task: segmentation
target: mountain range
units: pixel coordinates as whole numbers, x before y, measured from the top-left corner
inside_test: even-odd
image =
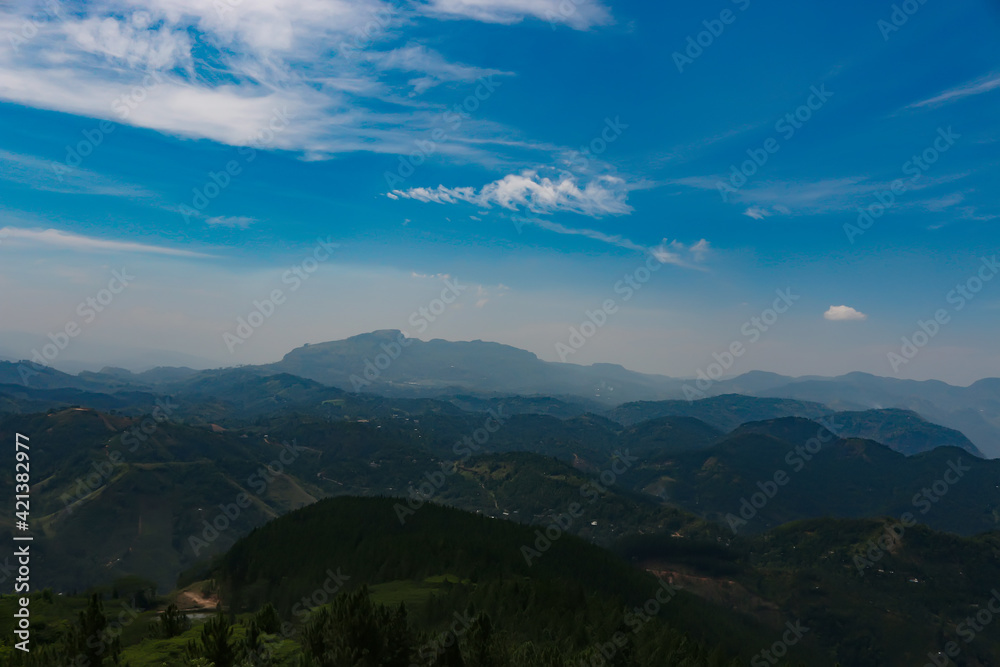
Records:
[[[638,373],[613,364],[579,365],[544,361],[529,352],[501,344],[481,341],[462,342],[410,339],[397,330],[382,330],[341,340],[299,347],[274,364],[239,367],[243,373],[264,376],[287,374],[349,392],[399,398],[429,398],[467,395],[478,401],[515,395],[547,403],[561,415],[605,412],[624,421],[656,413],[657,408],[622,404],[653,401],[674,401],[669,414],[683,414],[682,401],[690,403],[692,398],[732,394],[799,401],[793,410],[768,415],[816,417],[824,411],[862,413],[872,410],[894,409],[914,413],[925,420],[960,432],[986,457],[1000,457],[1000,378],[986,378],[964,388],[937,381],[900,380],[856,372],[836,377],[791,377],[756,371],[728,379],[709,382]],[[138,374],[117,367],[71,375],[25,362],[0,362],[0,407],[15,394],[30,402],[40,396],[25,389],[70,389],[118,396],[125,392],[172,393],[206,387],[228,376],[226,371],[197,371],[187,368],[156,368]],[[854,433],[887,436],[877,431],[865,431],[865,415],[844,416]],[[899,446],[914,452],[922,446],[915,439]],[[88,401],[114,402],[104,397],[83,397]],[[906,418],[901,412],[895,417],[897,424]],[[724,423],[734,425],[733,417]]]
[[[46,368],[12,363],[0,363],[0,438],[31,437],[34,584],[63,594],[33,597],[52,643],[76,641],[62,631],[87,604],[82,592],[142,601],[146,621],[156,625],[172,600],[202,614],[208,604],[222,604],[237,624],[239,642],[271,624],[268,609],[287,619],[327,568],[343,566],[351,573],[345,596],[315,618],[344,624],[368,604],[408,604],[415,632],[438,632],[452,610],[477,607],[504,631],[488,651],[512,654],[507,664],[552,666],[597,661],[588,637],[614,635],[621,605],[642,604],[643,591],[667,581],[677,600],[628,645],[645,665],[683,659],[699,665],[745,665],[793,618],[816,630],[789,654],[803,664],[907,665],[959,637],[978,594],[1000,575],[996,559],[1000,520],[1000,459],[943,421],[990,412],[997,382],[985,380],[965,388],[860,375],[799,379],[756,373],[716,382],[704,398],[684,399],[686,381],[602,366],[545,363],[529,353],[491,343],[405,340],[398,332],[377,332],[342,341],[299,348],[276,364],[207,370],[162,367],[138,373],[116,368],[70,375]],[[126,659],[133,665],[180,664],[190,642],[217,626],[205,623],[162,640],[130,629],[124,637]],[[967,665],[986,665],[1000,647],[1000,630],[988,627],[965,653]],[[270,637],[292,666],[303,651],[325,651],[320,644]],[[465,658],[483,650],[475,632],[459,643]],[[14,494],[13,471],[0,472],[0,491]],[[0,539],[14,536],[14,517],[0,518]],[[65,664],[65,652],[36,664]],[[899,406],[879,402],[892,394]]]

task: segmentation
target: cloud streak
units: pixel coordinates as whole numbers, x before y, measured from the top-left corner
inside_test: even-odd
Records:
[[[449,204],[463,202],[486,208],[498,206],[508,210],[525,210],[539,214],[569,212],[595,217],[610,215],[620,216],[630,214],[634,209],[626,202],[630,188],[624,179],[614,176],[597,176],[582,184],[577,177],[566,175],[553,179],[540,176],[536,171],[527,170],[518,174],[510,174],[477,190],[472,187],[448,187],[441,184],[435,188],[413,188],[406,190],[394,190],[387,195],[391,198],[404,198],[428,203]]]
[[[3,238],[5,243],[12,241],[33,245],[54,246],[60,248],[85,252],[121,252],[151,254],[193,258],[208,258],[214,256],[192,251],[133,242],[127,242],[96,238],[53,229],[40,230],[12,227],[2,227],[0,231],[0,238]]]
[[[702,239],[690,246],[680,242],[663,239],[659,245],[652,247],[643,246],[619,235],[611,235],[597,230],[569,227],[553,221],[539,218],[524,218],[520,222],[533,225],[551,232],[559,234],[583,237],[629,250],[651,254],[662,263],[671,264],[687,268],[704,268],[695,265],[705,260],[710,251],[710,245],[707,240]]]
[[[983,94],[1000,88],[1000,74],[990,74],[974,81],[956,87],[924,100],[910,104],[905,108],[912,109],[938,106],[958,101],[967,97]]]
[[[205,219],[206,224],[212,226],[245,229],[257,221],[255,219],[247,216],[218,216]]]
[[[430,0],[422,6],[424,13],[450,19],[468,19],[490,23],[509,24],[518,23],[529,17],[543,20],[556,24],[566,25],[578,30],[584,30],[613,22],[611,11],[601,3],[594,0]]]
[[[818,215],[856,210],[860,206],[870,204],[873,196],[877,193],[889,190],[893,181],[874,180],[864,175],[806,181],[770,181],[746,186],[729,194],[733,202],[746,207],[742,214],[758,221],[772,216],[805,215]],[[969,173],[957,173],[934,176],[922,174],[918,182],[911,178],[896,180],[905,180],[907,194],[948,184],[965,178]],[[708,176],[694,176],[671,180],[667,183],[703,190],[716,190],[722,179]],[[922,206],[924,202],[915,198],[896,202],[894,207]]]

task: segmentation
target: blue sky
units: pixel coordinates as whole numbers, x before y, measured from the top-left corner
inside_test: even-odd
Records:
[[[558,360],[557,345],[609,298],[620,307],[567,361],[612,362],[643,371],[691,377],[736,341],[750,343],[729,373],[761,369],[796,375],[863,372],[964,383],[1000,374],[995,328],[1000,311],[1000,280],[987,282],[958,308],[948,292],[976,277],[983,259],[996,255],[1000,214],[996,117],[1000,108],[1000,7],[987,1],[826,4],[732,0],[683,4],[570,0],[280,1],[272,0],[101,0],[94,2],[14,2],[0,17],[0,357],[22,359],[74,321],[81,330],[50,363],[63,368],[159,364],[228,365],[275,360],[294,346],[394,327],[423,338],[495,340]],[[465,286],[459,298],[421,333],[409,317],[440,295],[445,275]],[[893,368],[888,357],[942,308],[949,319],[908,362]],[[799,298],[752,344],[740,330],[789,287]],[[223,339],[277,288],[288,298],[235,348]],[[123,267],[136,277],[90,322],[77,307],[99,293]],[[630,299],[614,288],[649,258],[663,265]],[[339,246],[313,266],[319,237]],[[313,269],[294,291],[286,271]],[[878,210],[889,205],[862,230],[858,210]]]

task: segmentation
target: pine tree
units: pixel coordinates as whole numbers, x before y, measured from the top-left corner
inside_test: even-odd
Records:
[[[315,612],[303,632],[303,649],[309,660],[302,663],[319,667],[408,667],[413,650],[413,639],[404,605],[393,610],[372,603],[366,586],[352,593],[342,594],[329,606]]]
[[[70,631],[66,644],[67,652],[75,659],[83,658],[79,664],[86,664],[92,667],[101,667],[105,665],[119,665],[121,648],[118,636],[111,637],[107,630],[108,623],[104,613],[103,604],[98,594],[93,594],[90,598],[87,609],[79,613],[77,623]]]
[[[175,604],[170,604],[160,616],[158,623],[153,624],[153,628],[155,636],[168,639],[179,635],[190,629],[191,624],[186,614],[180,612]]]
[[[194,653],[193,657],[202,657],[214,663],[215,667],[233,667],[235,660],[235,652],[231,642],[232,627],[224,614],[220,613],[203,625],[200,640],[200,645],[194,642],[189,645],[189,653]]]

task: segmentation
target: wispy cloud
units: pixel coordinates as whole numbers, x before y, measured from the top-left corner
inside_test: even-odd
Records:
[[[394,190],[386,195],[392,198],[405,198],[425,202],[448,204],[463,202],[486,208],[497,206],[510,210],[522,209],[535,213],[546,214],[560,212],[571,212],[594,217],[629,215],[633,209],[627,202],[630,187],[623,178],[609,175],[594,177],[582,184],[577,177],[565,175],[555,179],[540,176],[536,171],[528,170],[518,174],[510,174],[477,190],[473,187],[448,187],[441,184],[435,188],[413,188],[406,190]]]
[[[776,215],[816,215],[855,210],[858,206],[870,204],[873,194],[890,190],[892,181],[878,180],[862,176],[853,176],[805,181],[769,181],[746,186],[727,194],[734,203],[745,207],[743,214],[757,220]],[[952,183],[966,177],[969,173],[957,173],[935,176],[922,174],[919,180],[906,179],[906,194],[893,205],[898,208],[924,205],[924,200],[910,197],[911,193]],[[672,180],[668,183],[704,190],[717,190],[720,183],[725,182],[722,178],[703,176],[695,176]]]
[[[928,210],[934,212],[940,212],[962,203],[965,199],[964,193],[956,192],[939,197],[925,200],[921,204]]]
[[[257,221],[253,218],[244,216],[216,216],[205,220],[206,224],[212,226],[216,226],[245,229]]]
[[[113,180],[91,171],[41,159],[35,156],[11,152],[0,149],[0,178],[41,191],[65,194],[70,194],[127,197],[138,199],[154,199],[156,195],[138,186]]]
[[[133,242],[128,242],[85,236],[53,229],[40,230],[12,227],[0,228],[0,235],[5,243],[20,242],[27,244],[51,246],[84,252],[122,252],[152,254],[196,258],[208,258],[212,255],[174,248]]]
[[[987,93],[1000,87],[1000,74],[994,73],[943,92],[924,100],[910,104],[905,108],[909,109],[938,106],[949,103],[955,102],[964,98]]]
[[[761,220],[772,215],[772,211],[756,206],[751,206],[746,209],[743,214],[756,220]]]
[[[398,5],[380,0],[304,0],[300,2],[155,0],[139,4],[126,0],[94,0],[57,13],[34,14],[31,2],[0,7],[0,35],[19,35],[29,18],[37,29],[29,40],[0,39],[0,100],[24,105],[124,123],[175,136],[208,139],[230,145],[248,145],[267,130],[278,112],[293,120],[267,144],[269,148],[295,151],[316,160],[351,151],[405,154],[438,123],[446,105],[414,98],[443,83],[469,84],[479,77],[509,73],[471,63],[457,63],[424,46],[402,42],[402,28],[415,22],[458,17],[505,23],[560,10],[556,1],[463,2],[458,0]],[[436,144],[436,155],[488,162],[514,132],[495,126],[477,114]],[[578,27],[595,24],[608,17],[600,4],[585,0],[559,22]],[[137,89],[143,101],[123,105]]]
[[[485,22],[507,24],[516,23],[530,17],[568,26],[582,31],[596,26],[610,24],[613,20],[610,10],[597,0],[429,0],[420,7],[426,13],[452,19],[470,19]]]
[[[562,213],[574,213],[596,218],[608,215],[620,216],[632,213],[632,208],[627,202],[628,192],[645,187],[646,183],[630,184],[620,177],[607,175],[593,177],[584,183],[577,177],[566,175],[553,179],[539,176],[537,172],[529,170],[516,175],[512,174],[478,189],[471,187],[447,187],[441,184],[435,188],[414,188],[389,192],[385,195],[393,200],[408,199],[427,203],[448,204],[464,203],[487,209],[497,206],[510,211],[524,211],[539,215]],[[517,224],[529,224],[557,234],[583,237],[629,250],[651,254],[661,262],[692,268],[704,260],[710,249],[708,241],[703,239],[690,246],[677,241],[664,240],[655,247],[644,246],[620,235],[610,234],[595,229],[572,227],[541,217],[517,217]]]
[[[654,257],[662,263],[675,265],[687,268],[701,268],[692,263],[699,263],[705,260],[710,251],[710,243],[703,238],[689,247],[677,240],[668,242],[665,238],[662,243],[650,250]]]
[[[647,247],[619,235],[612,235],[593,229],[569,227],[550,220],[534,217],[519,219],[520,224],[529,224],[554,233],[573,236],[580,236],[629,250],[651,254],[661,262],[691,268],[702,268],[695,265],[704,261],[711,250],[709,242],[704,238],[689,246],[677,240],[671,241],[663,239],[661,243],[652,247]]]
[[[581,236],[627,249],[641,251],[647,249],[642,246],[630,240],[619,235],[610,235],[596,230],[581,228],[572,228],[549,220],[538,218],[525,218],[522,222],[559,234]]]
[[[421,93],[432,87],[443,83],[464,82],[473,82],[481,78],[499,76],[513,76],[513,72],[449,62],[439,53],[418,44],[409,44],[404,47],[387,51],[372,51],[365,56],[368,61],[376,64],[380,69],[388,71],[394,70],[421,74],[407,82],[413,89],[412,96]]]
[[[477,308],[483,308],[492,300],[504,297],[509,293],[510,288],[502,283],[494,287],[489,287],[481,285],[477,286],[476,291],[476,299],[474,305]]]
[[[701,156],[707,149],[748,132],[754,130],[771,121],[764,121],[731,128],[714,135],[700,138],[694,141],[673,147],[667,152],[652,159],[653,163],[658,166],[669,163],[680,163]]]

